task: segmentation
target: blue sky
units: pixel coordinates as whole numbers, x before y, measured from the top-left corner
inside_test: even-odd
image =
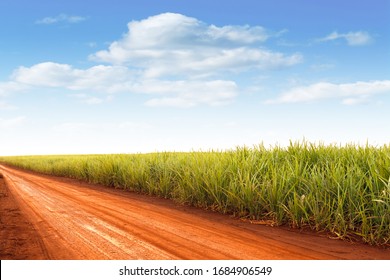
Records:
[[[390,143],[390,128],[388,121],[390,117],[390,1],[334,1],[249,1],[158,0],[128,1],[121,0],[101,1],[43,1],[1,0],[0,6],[0,155],[39,154],[131,153],[161,151],[220,150],[263,143],[267,146],[285,145],[292,141],[305,139],[312,142],[343,144],[347,143],[381,145]]]

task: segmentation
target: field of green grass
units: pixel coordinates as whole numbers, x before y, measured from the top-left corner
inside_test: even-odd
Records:
[[[292,143],[286,148],[276,147],[266,148],[261,145],[251,148],[240,148],[230,151],[220,151],[177,153],[164,152],[148,154],[37,156],[0,157],[0,162],[52,175],[69,177],[106,185],[168,198],[182,203],[210,209],[244,218],[269,221],[278,225],[287,224],[293,227],[309,227],[315,230],[324,230],[340,238],[359,240],[376,245],[390,245],[390,147],[385,145],[380,147],[347,145],[343,146],[304,143]]]

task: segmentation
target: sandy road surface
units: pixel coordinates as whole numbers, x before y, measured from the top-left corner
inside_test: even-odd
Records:
[[[316,234],[247,223],[228,216],[188,207],[178,205],[171,201],[99,186],[81,183],[75,180],[45,176],[18,170],[0,165],[0,171],[4,176],[8,191],[15,201],[20,211],[27,218],[29,227],[18,227],[18,234],[28,234],[31,238],[31,242],[24,242],[23,246],[36,246],[35,254],[27,255],[29,259],[390,259],[390,250],[332,239]],[[2,238],[11,238],[7,233],[6,226],[2,225]],[[11,213],[3,208],[2,219]],[[3,258],[19,258],[20,256],[10,254]],[[30,232],[33,226],[35,233]],[[5,242],[3,247],[10,243]]]

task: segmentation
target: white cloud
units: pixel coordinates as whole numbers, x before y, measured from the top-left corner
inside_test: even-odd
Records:
[[[264,27],[258,26],[250,27],[249,25],[239,26],[228,26],[218,27],[214,25],[209,25],[205,33],[209,40],[217,41],[218,40],[224,40],[232,42],[243,43],[249,44],[257,42],[263,42],[267,40],[269,36],[266,31]]]
[[[33,65],[31,68],[23,66],[14,71],[11,78],[16,82],[28,85],[37,86],[60,87],[69,84],[70,81],[74,81],[76,79],[75,74],[71,66],[66,64],[59,64],[51,62],[46,62]]]
[[[147,101],[145,105],[152,106],[166,106],[185,107],[194,106],[199,104],[218,105],[229,104],[237,94],[238,88],[235,82],[223,80],[170,80],[148,79],[138,76],[127,68],[122,66],[105,66],[101,65],[92,67],[84,70],[75,68],[66,64],[59,64],[51,62],[46,62],[27,67],[21,67],[13,72],[12,79],[18,84],[27,86],[65,88],[73,91],[88,90],[111,94],[121,92],[137,93],[152,96],[151,100]],[[102,103],[104,99],[95,97],[84,93],[74,93],[69,95],[81,100],[81,102],[89,104],[97,104]],[[109,95],[106,100],[109,100]]]
[[[139,92],[156,95],[160,96],[153,98],[146,102],[146,105],[152,106],[190,107],[202,104],[206,104],[214,106],[229,104],[236,96],[238,92],[237,86],[233,81],[215,80],[212,81],[147,81],[141,85],[140,85],[135,89]]]
[[[290,103],[307,102],[333,98],[341,99],[343,104],[350,105],[366,102],[369,97],[379,94],[390,94],[390,80],[383,80],[381,81],[360,82],[341,84],[336,84],[324,82],[316,83],[308,86],[298,87],[292,89],[282,93],[278,98],[272,100],[268,100],[265,102],[269,104],[274,103]]]
[[[36,21],[36,24],[53,24],[61,22],[72,23],[78,23],[87,19],[86,17],[78,16],[72,16],[65,14],[60,14],[54,17],[46,17],[42,19]]]
[[[34,65],[31,67],[20,67],[13,73],[12,78],[17,83],[31,86],[46,87],[61,87],[73,90],[94,90],[109,93],[113,93],[122,90],[127,81],[131,81],[133,73],[128,68],[120,66],[109,66],[99,65],[86,69],[86,70],[73,68],[71,65],[54,63],[52,62],[45,62]],[[118,84],[121,85],[121,89],[118,89]]]
[[[360,31],[355,32],[343,33],[334,32],[323,38],[317,40],[321,42],[329,41],[333,41],[339,39],[345,39],[350,46],[358,46],[370,44],[373,40],[373,39],[368,32]]]
[[[302,56],[298,54],[288,55],[260,48],[255,44],[266,41],[270,36],[264,28],[259,26],[227,26],[219,27],[212,25],[208,25],[196,19],[179,14],[165,13],[139,21],[133,21],[128,24],[128,32],[119,40],[112,43],[108,50],[102,50],[90,56],[91,60],[106,62],[119,65],[129,65],[144,70],[147,77],[154,78],[163,76],[200,74],[204,76],[216,74],[222,71],[242,71],[251,68],[268,69],[286,67],[302,62]]]
[[[292,66],[301,62],[303,57],[299,54],[288,55],[263,48],[258,45],[265,41],[271,36],[280,36],[280,34],[270,35],[262,26],[234,26],[230,25],[219,27],[212,25],[208,25],[194,18],[179,14],[165,13],[138,21],[133,21],[128,24],[128,32],[119,40],[112,43],[108,50],[99,51],[90,57],[94,60],[110,63],[114,65],[99,65],[85,69],[78,69],[68,64],[62,64],[51,62],[38,63],[30,67],[20,67],[14,71],[11,77],[12,83],[26,87],[47,87],[60,88],[75,91],[74,97],[87,104],[98,104],[108,100],[104,98],[97,98],[94,93],[103,93],[108,94],[108,99],[115,93],[141,93],[151,98],[144,103],[148,106],[166,106],[187,107],[205,104],[214,106],[227,104],[233,101],[238,94],[238,86],[235,81],[220,78],[227,72],[232,73],[239,73],[253,69],[260,70],[272,70],[281,69]],[[68,20],[68,16],[62,15],[46,22]]]

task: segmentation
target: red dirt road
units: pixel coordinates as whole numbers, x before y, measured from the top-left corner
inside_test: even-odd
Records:
[[[1,246],[0,259],[142,259],[146,260],[155,259],[390,259],[390,248],[381,248],[333,239],[309,232],[251,224],[228,216],[179,205],[171,201],[90,184],[81,183],[70,179],[51,177],[23,171],[4,166],[0,166],[5,182],[0,193],[1,217]]]

